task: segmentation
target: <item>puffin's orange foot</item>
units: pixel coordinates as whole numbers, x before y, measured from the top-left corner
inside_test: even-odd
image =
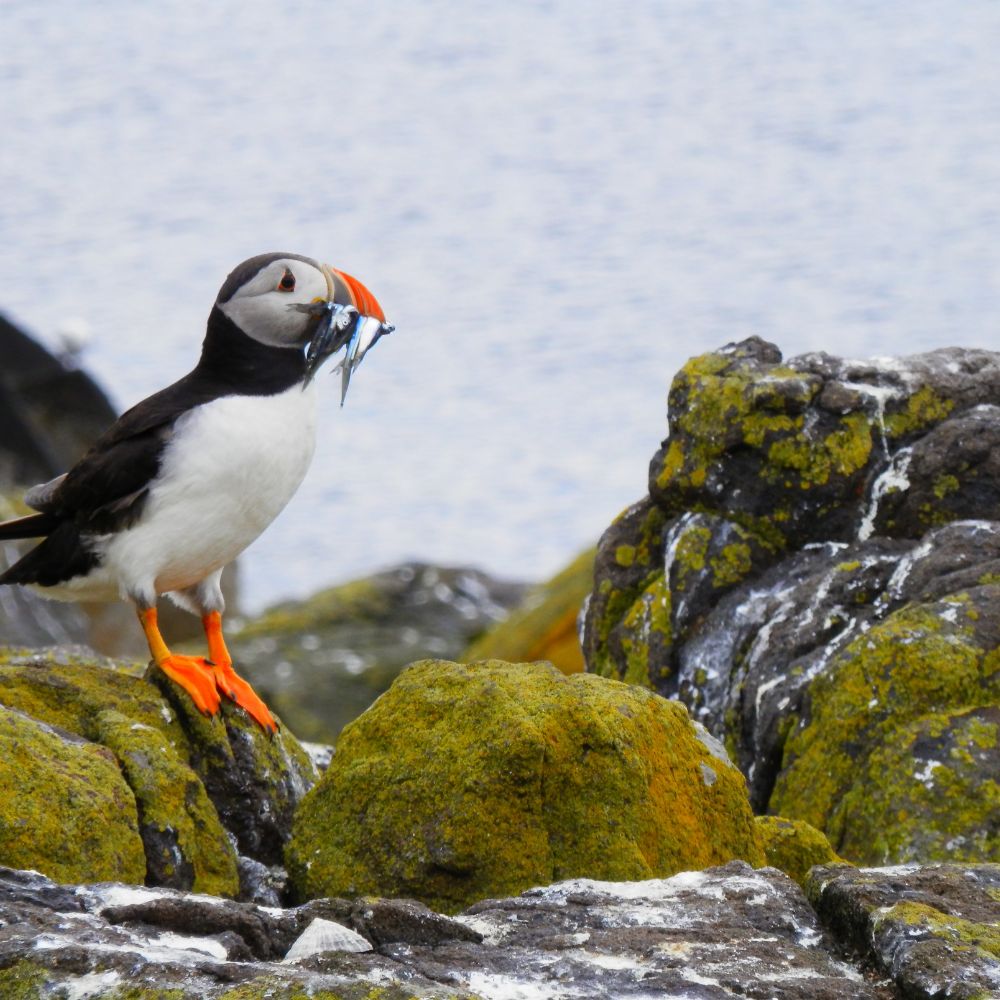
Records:
[[[220,701],[211,664],[205,658],[175,654],[171,654],[160,660],[157,664],[164,673],[183,688],[190,696],[196,707],[203,713],[212,717],[219,711]]]
[[[277,731],[278,725],[266,706],[247,681],[240,677],[233,669],[230,663],[215,664],[208,660],[217,690],[242,708],[270,735]]]

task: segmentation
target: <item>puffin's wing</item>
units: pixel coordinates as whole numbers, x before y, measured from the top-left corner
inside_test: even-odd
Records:
[[[173,426],[178,417],[217,394],[206,393],[196,381],[188,376],[141,402],[121,416],[80,461],[61,478],[34,490],[30,494],[39,509],[75,523],[81,530],[103,532],[119,530],[131,524],[140,513],[150,485],[158,473],[163,452],[172,435]]]

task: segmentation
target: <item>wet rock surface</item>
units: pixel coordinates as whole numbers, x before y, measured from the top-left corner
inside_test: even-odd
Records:
[[[304,601],[283,603],[231,633],[230,648],[241,671],[302,739],[333,743],[343,726],[366,709],[408,663],[429,656],[458,657],[478,635],[505,618],[521,600],[527,588],[522,584],[499,580],[474,569],[438,567],[411,562],[368,577],[325,590]]]
[[[796,884],[772,869],[756,870],[738,861],[722,867],[645,882],[619,883],[572,880],[505,899],[482,901],[454,919],[402,900],[318,900],[297,909],[277,910],[208,897],[110,884],[61,887],[34,873],[0,869],[0,988],[21,998],[57,994],[58,987],[80,996],[111,998],[126,987],[143,999],[172,991],[170,1000],[286,1000],[307,995],[319,998],[405,997],[676,998],[711,1000],[730,997],[886,1000],[895,994],[884,980],[840,958]]]
[[[997,647],[1000,642],[1000,484],[991,443],[1000,433],[1000,354],[951,348],[909,358],[854,362],[815,353],[783,362],[777,348],[755,338],[691,360],[674,380],[669,399],[669,434],[650,464],[650,493],[622,514],[600,540],[582,642],[589,670],[647,686],[680,699],[724,743],[748,778],[754,809],[807,821],[827,833],[835,850],[852,860],[870,863],[933,859],[1000,860],[1000,795],[995,781],[1000,744],[993,714],[1000,699]]]

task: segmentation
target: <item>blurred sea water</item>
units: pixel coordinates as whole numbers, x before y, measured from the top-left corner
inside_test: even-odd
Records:
[[[669,0],[621,5],[581,2],[269,3],[225,0],[206,5],[6,1],[0,56],[0,270],[0,309],[49,339],[66,319],[85,319],[96,336],[84,361],[123,408],[180,376],[194,364],[210,304],[228,270],[246,256],[277,248],[312,254],[356,274],[375,292],[399,331],[369,355],[340,410],[336,380],[328,379],[316,462],[299,495],[244,559],[244,592],[253,608],[409,557],[476,565],[499,574],[532,579],[554,572],[645,490],[646,462],[665,433],[668,379],[688,356],[757,332],[790,354],[817,349],[858,356],[913,352],[951,344],[997,347],[1000,308],[1000,6],[993,1]]]

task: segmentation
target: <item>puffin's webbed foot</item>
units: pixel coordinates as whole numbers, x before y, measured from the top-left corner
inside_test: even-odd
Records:
[[[219,692],[243,709],[271,736],[278,730],[278,724],[266,706],[247,681],[240,677],[233,668],[232,661],[223,637],[221,615],[217,610],[203,616],[203,624],[207,638],[211,668],[215,684]]]
[[[205,715],[214,716],[219,711],[220,701],[212,665],[202,657],[174,654],[170,654],[156,664],[164,673],[183,688],[190,696],[196,707]]]
[[[230,663],[213,663],[209,661],[215,685],[218,691],[248,713],[269,735],[278,731],[278,724],[266,706],[247,681],[237,674]]]

